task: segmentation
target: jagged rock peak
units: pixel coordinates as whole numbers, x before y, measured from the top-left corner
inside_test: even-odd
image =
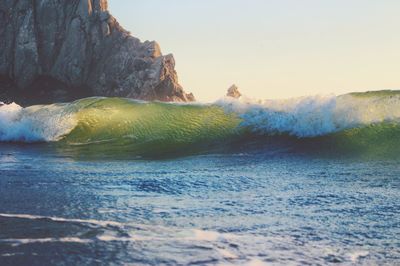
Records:
[[[239,92],[239,88],[234,84],[227,90],[227,96],[230,97],[236,98],[236,99],[241,97],[243,95]]]
[[[146,100],[177,101],[190,101],[194,100],[193,94],[186,94],[178,82],[178,78],[175,69],[175,61],[172,55],[163,56],[159,45],[153,41],[142,42],[120,26],[117,21],[108,11],[108,5],[106,0],[39,0],[31,1],[9,0],[1,0],[0,5],[0,52],[0,97],[14,98],[16,101],[34,103],[64,101],[85,96],[109,96],[128,97]]]

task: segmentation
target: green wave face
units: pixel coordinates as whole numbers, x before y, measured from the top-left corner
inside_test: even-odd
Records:
[[[399,158],[400,148],[400,125],[397,123],[380,123],[361,127],[349,129],[322,138],[322,147],[329,148],[325,150],[336,153],[334,154],[339,154],[343,156],[350,156],[355,155],[365,157],[382,157]]]
[[[70,146],[81,147],[80,151],[85,150],[84,146],[90,146],[87,151],[91,153],[114,152],[123,152],[143,156],[155,156],[180,152],[189,153],[232,138],[238,134],[238,126],[241,120],[235,114],[227,114],[221,107],[213,106],[181,105],[161,103],[143,103],[121,98],[88,98],[76,102],[70,107],[72,112],[76,111],[75,116],[78,125],[62,140],[62,144]]]

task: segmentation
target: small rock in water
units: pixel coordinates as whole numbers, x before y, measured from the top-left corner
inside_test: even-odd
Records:
[[[238,87],[235,84],[233,85],[229,88],[227,92],[227,96],[230,97],[236,98],[236,99],[241,97],[242,95],[239,91]]]

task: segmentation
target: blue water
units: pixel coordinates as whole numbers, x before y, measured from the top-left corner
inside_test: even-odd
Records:
[[[399,159],[327,158],[297,152],[254,150],[210,154],[163,160],[131,160],[124,158],[84,158],[61,152],[45,144],[26,145],[0,144],[0,265],[125,265],[246,265],[321,265],[337,263],[341,265],[394,265],[400,263],[400,174]]]

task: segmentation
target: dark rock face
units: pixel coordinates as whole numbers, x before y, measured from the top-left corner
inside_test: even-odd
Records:
[[[121,27],[113,16],[108,13],[106,0],[0,0],[0,97],[27,103],[40,103],[70,100],[87,96],[109,96],[128,97],[146,100],[177,101],[194,101],[193,94],[186,94],[178,82],[173,55],[162,56],[158,43],[147,41],[143,43]]]

